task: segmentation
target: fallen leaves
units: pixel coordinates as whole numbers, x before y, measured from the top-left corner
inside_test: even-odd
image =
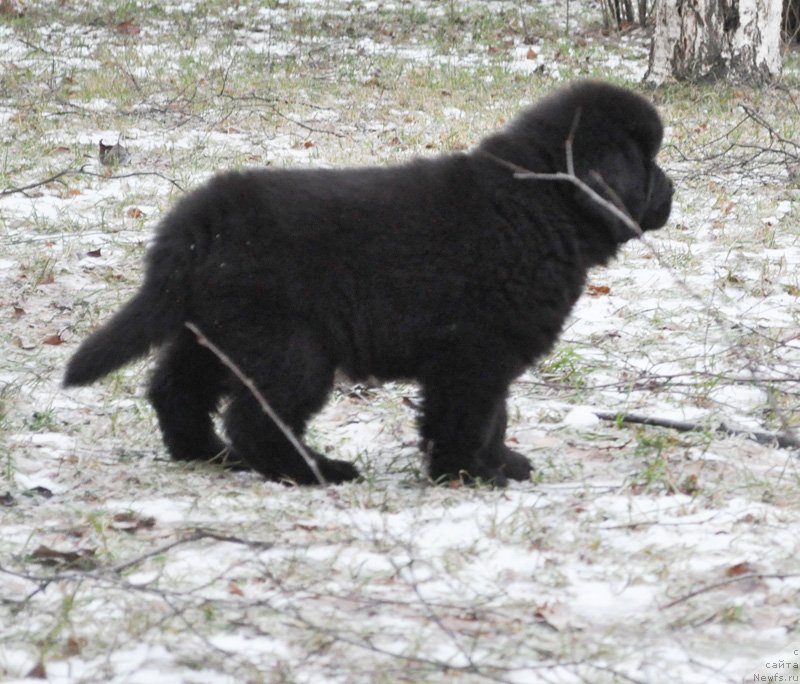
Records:
[[[85,548],[67,551],[63,551],[44,545],[39,545],[30,555],[30,559],[39,564],[51,567],[70,568],[86,570],[94,569],[98,565],[95,557],[96,549],[92,548]]]
[[[138,36],[141,32],[141,28],[135,23],[131,20],[124,20],[116,25],[116,29],[117,33],[124,35],[131,36]]]
[[[57,346],[63,344],[63,339],[59,333],[53,333],[55,334],[46,335],[43,339],[42,343],[46,345]]]
[[[725,571],[725,575],[729,577],[734,577],[751,574],[755,574],[759,571],[750,562],[744,561],[728,567]]]
[[[588,284],[586,290],[587,294],[592,297],[597,297],[610,294],[610,287],[603,285],[598,285]]]
[[[114,530],[121,531],[131,534],[141,529],[150,529],[154,527],[156,523],[155,518],[150,516],[141,516],[132,512],[122,512],[114,515],[110,524],[109,528]]]
[[[67,638],[64,649],[64,654],[68,657],[77,656],[81,655],[88,642],[87,638],[82,638],[71,636]]]

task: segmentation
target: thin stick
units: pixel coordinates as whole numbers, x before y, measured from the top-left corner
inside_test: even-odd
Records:
[[[575,112],[569,133],[567,138],[565,141],[565,147],[567,171],[570,176],[577,177],[575,173],[572,147],[575,136],[582,114],[582,108],[578,107]]]
[[[270,542],[252,541],[233,536],[222,535],[209,530],[199,529],[195,529],[188,535],[164,544],[145,553],[125,561],[119,563],[107,569],[109,571],[115,573],[120,573],[142,562],[147,559],[164,553],[180,545],[186,544],[205,539],[212,539],[217,541],[241,544],[251,547],[258,548],[270,548],[274,545]]]
[[[601,420],[670,428],[681,432],[702,431],[709,429],[706,425],[697,422],[676,420],[632,414],[591,410]],[[776,444],[782,448],[800,448],[800,440],[792,435],[784,433],[775,433],[730,427],[721,422],[713,431],[731,436],[743,436],[763,445]]]
[[[661,606],[659,610],[665,610],[687,601],[701,594],[721,588],[734,583],[755,579],[774,579],[783,580],[798,577],[799,575],[795,573],[787,574],[776,574],[755,573],[736,576],[711,584],[702,587]]]
[[[82,175],[96,177],[106,180],[112,180],[143,176],[155,176],[164,179],[173,185],[183,193],[185,189],[175,180],[159,172],[148,172],[146,171],[107,176],[101,173],[87,171],[84,165],[77,169],[71,168],[63,170],[47,178],[23,186],[7,188],[0,190],[0,198],[8,196],[17,193],[23,193],[27,191],[53,182],[65,176],[72,175]]]
[[[45,179],[24,186],[8,188],[0,190],[0,197],[6,196],[16,193],[21,193],[52,182],[66,175],[83,172],[83,166],[80,170],[68,169],[61,171]]]
[[[238,378],[258,402],[262,410],[276,425],[306,463],[321,486],[326,486],[327,482],[322,474],[316,461],[308,452],[300,440],[296,437],[291,429],[275,412],[251,379],[247,377],[231,359],[205,336],[196,325],[187,321],[184,325],[196,336],[198,344],[207,348]]]

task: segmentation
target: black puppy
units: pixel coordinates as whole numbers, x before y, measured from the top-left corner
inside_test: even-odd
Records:
[[[236,363],[296,435],[302,435],[308,419],[324,405],[337,367],[353,378],[412,379],[421,384],[425,403],[420,422],[433,480],[465,476],[504,484],[508,478],[527,480],[532,469],[527,459],[505,446],[507,389],[512,380],[552,346],[584,285],[589,267],[606,263],[635,232],[606,208],[570,181],[516,178],[512,165],[542,174],[568,171],[565,142],[570,136],[574,173],[609,201],[621,206],[646,231],[664,226],[670,213],[672,185],[654,160],[663,136],[658,112],[641,96],[607,84],[583,81],[542,100],[469,153],[418,160],[399,166],[336,170],[253,170],[221,174],[181,200],[163,220],[147,256],[144,282],[138,293],[106,324],[84,341],[68,365],[64,385],[85,385],[157,347],[162,347],[149,391],[169,453],[176,459],[210,459],[227,448],[213,430],[211,417],[224,395],[230,398],[223,418],[233,457],[270,478],[314,483],[313,472],[251,394],[183,324],[192,322]],[[327,482],[338,482],[358,477],[353,465],[310,452]]]

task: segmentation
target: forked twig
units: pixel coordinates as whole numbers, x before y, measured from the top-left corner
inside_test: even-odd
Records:
[[[545,173],[533,172],[526,168],[501,158],[489,152],[483,151],[480,153],[514,172],[514,178],[524,180],[565,181],[574,185],[586,194],[595,202],[608,211],[622,222],[636,237],[640,237],[644,234],[638,223],[626,212],[604,198],[582,180],[574,174],[574,167],[571,172],[561,172]],[[570,144],[567,148],[567,163],[568,169],[573,166]],[[592,171],[594,178],[600,179],[605,187],[608,187],[600,174]]]
[[[578,107],[575,111],[568,135],[564,142],[567,172],[543,173],[535,172],[484,151],[483,154],[514,172],[514,178],[522,180],[529,179],[551,181],[568,181],[585,193],[593,200],[623,222],[632,232],[637,237],[641,237],[643,232],[640,226],[627,212],[623,203],[604,179],[601,174],[593,170],[589,173],[592,177],[610,196],[614,202],[610,202],[597,193],[594,189],[579,178],[575,172],[573,150],[573,142],[581,119],[582,108]]]
[[[271,419],[302,458],[310,469],[320,485],[326,487],[327,483],[316,461],[308,452],[304,445],[294,434],[292,430],[275,412],[251,379],[244,374],[241,370],[226,354],[207,338],[197,326],[187,321],[183,324],[196,336],[198,344],[207,348],[239,379],[257,401],[263,412]]]

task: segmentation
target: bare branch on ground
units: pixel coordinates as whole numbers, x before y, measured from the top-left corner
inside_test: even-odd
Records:
[[[186,190],[175,180],[159,172],[152,171],[130,172],[132,173],[108,175],[102,173],[87,171],[84,165],[79,168],[68,168],[42,180],[31,183],[23,186],[7,188],[0,190],[0,198],[18,193],[24,193],[30,190],[46,185],[66,176],[73,175],[82,175],[101,178],[108,180],[113,180],[144,176],[155,176],[164,179],[173,185],[182,192]]]
[[[769,432],[736,428],[720,423],[716,428],[711,428],[707,425],[699,422],[677,420],[665,418],[645,416],[631,413],[619,413],[592,409],[592,413],[602,420],[609,421],[669,428],[682,432],[702,432],[710,429],[714,432],[730,436],[742,436],[764,445],[776,444],[780,447],[791,449],[800,448],[800,439],[790,434]]]

